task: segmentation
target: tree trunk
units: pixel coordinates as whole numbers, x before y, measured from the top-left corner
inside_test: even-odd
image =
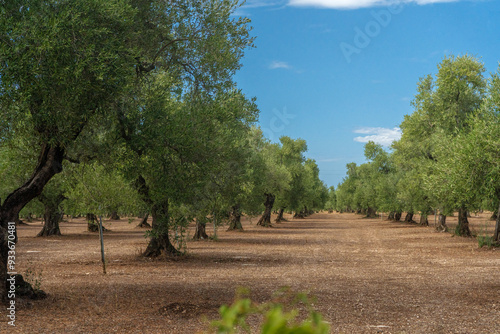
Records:
[[[415,221],[413,219],[414,213],[412,212],[407,212],[407,215],[405,217],[404,222],[409,223],[415,223]]]
[[[193,237],[193,240],[205,240],[209,239],[209,238],[206,232],[206,221],[203,221],[199,219],[197,219],[196,222],[196,228],[195,233]]]
[[[401,220],[402,212],[398,211],[394,214],[394,221],[400,222],[399,221]]]
[[[420,220],[419,224],[423,226],[429,226],[428,218],[428,214],[422,212],[420,216]]]
[[[229,226],[228,231],[233,230],[235,230],[242,231],[243,229],[241,222],[241,216],[240,205],[234,205],[231,212],[229,222]]]
[[[456,228],[456,234],[462,236],[469,237],[471,236],[471,232],[469,228],[469,224],[467,215],[467,211],[464,207],[460,207],[458,211],[459,216],[458,217],[458,224]]]
[[[86,217],[87,223],[87,230],[90,232],[99,232],[99,222],[98,218],[95,214],[91,213],[87,213]],[[105,231],[107,230],[103,225],[103,231]]]
[[[118,211],[112,211],[112,212],[110,216],[110,220],[120,220],[120,218],[117,212]]]
[[[275,196],[271,194],[265,194],[266,196],[266,200],[264,204],[265,206],[265,210],[258,222],[257,225],[265,227],[271,227],[271,214],[275,199]]]
[[[146,213],[139,224],[138,223],[137,227],[144,228],[151,228],[151,225],[147,222],[149,217],[149,213]]]
[[[10,193],[0,207],[0,297],[4,303],[8,301],[7,271],[9,271],[7,265],[9,246],[13,246],[17,240],[17,236],[14,229],[14,234],[9,234],[9,226],[16,227],[8,222],[16,222],[23,207],[33,199],[41,194],[45,186],[54,175],[62,171],[62,163],[65,154],[64,149],[58,146],[51,146],[44,144],[41,149],[37,165],[31,177],[20,187]],[[14,240],[9,240],[9,235],[14,235]]]
[[[33,220],[32,213],[30,212],[29,214],[24,217],[26,221],[31,223]]]
[[[43,203],[45,208],[44,219],[44,225],[41,231],[37,235],[38,237],[56,235],[61,235],[59,224],[62,219],[62,213],[60,210],[60,204],[67,198],[60,194],[55,198],[50,198],[47,196],[40,195],[39,200]]]
[[[163,252],[167,255],[177,256],[182,254],[171,244],[169,237],[169,208],[168,199],[162,202],[154,204],[151,211],[152,219],[152,236],[146,250],[142,255],[146,257],[159,257]]]
[[[395,212],[393,211],[391,211],[388,216],[387,220],[391,221],[395,220]]]
[[[303,209],[303,210],[299,212],[295,212],[293,218],[296,219],[302,219],[306,218],[307,214],[306,213],[306,209]]]
[[[490,220],[496,221],[498,217],[498,213],[497,212],[493,212],[490,218]]]
[[[275,221],[277,223],[281,223],[282,221],[286,221],[286,219],[284,217],[284,209],[283,207],[279,209],[278,215]]]
[[[373,208],[369,207],[366,211],[366,217],[369,218],[373,218],[377,217],[376,211]]]
[[[436,230],[440,232],[447,232],[448,230],[448,228],[446,224],[446,215],[440,213],[438,219],[438,223],[436,227]]]

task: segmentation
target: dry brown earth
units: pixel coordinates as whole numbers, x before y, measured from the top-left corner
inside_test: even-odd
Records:
[[[42,287],[48,294],[48,298],[42,301],[18,302],[16,328],[7,327],[6,311],[0,310],[0,332],[25,333],[198,333],[207,327],[202,315],[215,318],[219,305],[232,302],[237,286],[250,287],[254,301],[265,302],[281,286],[289,286],[295,291],[306,291],[318,298],[314,305],[330,324],[334,333],[500,333],[500,250],[479,249],[476,240],[434,232],[433,228],[386,221],[379,219],[366,219],[354,214],[332,214],[320,213],[301,220],[291,220],[269,229],[259,228],[244,220],[244,233],[219,231],[219,241],[188,242],[188,256],[175,260],[143,260],[136,255],[148,245],[142,230],[136,228],[137,220],[130,224],[126,219],[105,224],[112,231],[105,234],[108,274],[103,276],[100,261],[98,236],[87,232],[85,222],[80,219],[62,223],[62,237],[35,238],[42,225],[39,221],[19,228],[20,241],[17,248],[17,271],[23,273],[28,269],[42,273]],[[471,217],[472,228],[478,233],[486,226],[490,231],[493,225],[486,214]],[[450,226],[457,219],[449,218]]]

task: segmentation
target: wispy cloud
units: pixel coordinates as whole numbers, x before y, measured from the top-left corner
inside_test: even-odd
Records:
[[[289,0],[289,5],[293,6],[312,7],[317,7],[337,9],[353,9],[373,7],[380,6],[386,6],[402,4],[408,4],[412,3],[422,5],[437,3],[455,2],[460,0]]]
[[[279,61],[274,61],[269,65],[269,69],[291,69],[291,67],[287,62]]]
[[[336,162],[346,160],[343,158],[326,158],[322,159],[318,159],[317,162]]]
[[[288,0],[246,0],[243,6],[237,9],[233,14],[233,16],[251,16],[251,10],[254,9],[259,8],[280,9],[286,7]]]
[[[375,127],[365,127],[355,130],[354,133],[361,134],[365,135],[363,136],[354,137],[354,141],[364,143],[371,141],[386,146],[390,146],[394,140],[399,140],[402,134],[400,128],[395,127],[391,129],[389,128]]]

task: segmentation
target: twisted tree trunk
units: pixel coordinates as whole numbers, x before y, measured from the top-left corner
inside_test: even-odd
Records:
[[[284,209],[283,207],[279,209],[278,215],[275,221],[277,223],[281,223],[282,221],[286,221],[286,219],[284,217]]]
[[[393,211],[391,211],[388,216],[387,220],[391,221],[395,220],[395,212]]]
[[[146,213],[144,217],[143,217],[141,221],[137,226],[137,227],[144,228],[151,228],[151,225],[147,222],[149,217],[149,213]]]
[[[397,211],[394,216],[394,221],[400,222],[399,221],[401,220],[402,212],[398,211]]]
[[[436,230],[440,232],[447,232],[448,230],[448,228],[446,224],[446,215],[440,213],[438,217],[438,223],[436,227]]]
[[[428,218],[428,214],[422,212],[420,216],[420,220],[419,224],[423,226],[429,226]]]
[[[412,212],[407,212],[407,215],[405,217],[404,222],[409,223],[415,223],[415,221],[413,219],[414,213]]]
[[[87,213],[86,217],[87,225],[87,230],[90,232],[99,232],[99,223],[98,218],[95,214],[91,213]],[[103,231],[106,230],[103,225]]]
[[[241,222],[241,216],[240,205],[238,204],[233,206],[232,205],[232,209],[229,220],[229,226],[228,231],[233,230],[237,230],[242,231],[243,229]]]
[[[31,177],[20,187],[10,193],[0,207],[0,297],[4,303],[8,301],[8,291],[7,280],[9,271],[7,265],[8,254],[10,247],[14,246],[17,239],[15,227],[19,217],[19,213],[25,205],[42,193],[44,187],[54,175],[62,171],[62,162],[64,158],[65,152],[62,147],[43,144],[37,165]]]
[[[456,234],[462,236],[469,237],[471,236],[471,232],[469,228],[468,215],[466,208],[462,206],[458,211],[458,224],[456,230]]]
[[[152,236],[147,248],[142,256],[149,257],[159,257],[163,252],[167,255],[176,256],[182,254],[171,244],[169,237],[169,208],[168,199],[154,204],[151,211],[152,219]]]
[[[376,211],[373,208],[369,207],[366,211],[366,217],[369,218],[373,218],[377,217]]]
[[[60,205],[66,198],[64,195],[60,194],[55,198],[50,198],[46,196],[40,195],[39,200],[43,203],[45,208],[44,219],[44,225],[41,231],[37,235],[38,237],[56,235],[61,235],[59,224],[62,219],[62,213],[60,210]]]
[[[267,193],[266,196],[266,200],[264,204],[265,206],[265,210],[258,222],[257,225],[265,227],[271,227],[271,214],[275,199],[275,195]]]
[[[203,221],[199,219],[196,219],[196,228],[195,233],[193,237],[193,240],[205,240],[209,239],[209,238],[206,232],[206,221]]]

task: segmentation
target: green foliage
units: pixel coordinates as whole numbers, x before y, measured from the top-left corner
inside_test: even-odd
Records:
[[[138,213],[144,210],[143,206],[136,191],[118,171],[112,169],[108,169],[104,166],[97,163],[90,164],[81,164],[73,167],[67,174],[65,181],[67,190],[65,194],[67,199],[64,203],[65,212],[72,215],[91,213],[99,215],[107,215],[114,211],[124,213]]]
[[[248,298],[243,298],[240,291],[235,302],[230,306],[223,305],[219,311],[221,319],[211,323],[211,327],[218,333],[223,334],[223,333],[230,334],[251,331],[250,327],[247,322],[247,318],[256,315],[262,315],[264,319],[259,332],[263,334],[324,334],[329,333],[329,327],[327,323],[323,321],[321,315],[313,310],[310,305],[310,299],[304,294],[300,294],[295,296],[291,295],[289,291],[286,289],[280,292],[275,298],[275,300],[267,303],[259,304],[254,303]],[[309,311],[309,316],[301,322],[297,320],[299,309],[295,308],[289,311],[285,311],[285,302],[296,307],[304,304]]]
[[[497,241],[496,243],[494,239],[492,236],[482,235],[478,235],[477,238],[479,248],[485,247],[489,248],[496,247],[500,247],[500,245]]]

